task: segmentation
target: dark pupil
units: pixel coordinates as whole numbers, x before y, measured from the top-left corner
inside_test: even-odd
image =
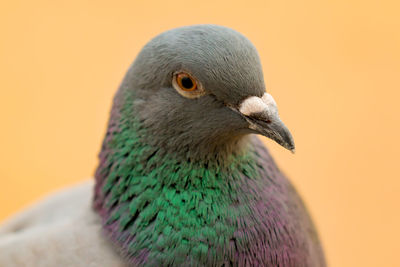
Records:
[[[191,79],[188,77],[183,77],[181,81],[183,87],[187,89],[191,89],[193,87],[193,83]]]

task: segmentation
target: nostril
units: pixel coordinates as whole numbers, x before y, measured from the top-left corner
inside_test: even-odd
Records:
[[[256,120],[259,120],[264,122],[265,123],[271,123],[271,121],[267,113],[265,112],[257,112],[259,113],[254,113],[249,116],[250,117]]]

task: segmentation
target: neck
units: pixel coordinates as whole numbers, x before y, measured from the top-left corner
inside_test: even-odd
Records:
[[[222,250],[232,237],[235,230],[233,222],[238,218],[239,213],[246,214],[246,210],[236,207],[243,196],[239,196],[245,175],[257,179],[257,175],[253,152],[249,149],[248,142],[234,140],[235,144],[228,144],[232,153],[214,153],[212,157],[195,160],[183,154],[171,154],[147,141],[147,133],[139,122],[127,114],[131,108],[128,102],[121,104],[116,96],[108,129],[100,155],[100,163],[96,172],[96,181],[94,207],[102,218],[105,231],[120,250],[130,261],[139,264],[148,263],[150,259],[156,259],[158,263],[174,262],[179,253],[186,255],[193,254],[196,260],[200,261],[210,246]]]

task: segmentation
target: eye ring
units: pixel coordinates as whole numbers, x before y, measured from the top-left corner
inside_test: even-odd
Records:
[[[172,85],[177,92],[184,97],[193,99],[205,95],[206,93],[202,85],[194,76],[189,73],[185,71],[178,71],[173,74]]]

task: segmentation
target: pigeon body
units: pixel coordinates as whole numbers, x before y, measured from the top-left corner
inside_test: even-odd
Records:
[[[124,260],[117,253],[104,235],[100,218],[92,209],[93,188],[94,184],[92,180],[79,185],[55,193],[3,223],[0,229],[0,267],[52,267],[56,266],[69,267],[109,267],[119,267],[128,266]]]
[[[293,138],[279,118],[274,100],[266,93],[260,61],[256,49],[244,36],[228,28],[212,25],[197,25],[168,31],[154,38],[142,50],[128,72],[115,97],[108,127],[99,158],[100,162],[96,172],[93,202],[94,213],[90,208],[83,209],[74,225],[96,225],[91,229],[82,227],[98,245],[99,259],[105,257],[116,261],[113,267],[123,263],[134,266],[325,266],[323,252],[316,232],[309,216],[300,198],[291,184],[279,170],[267,150],[254,134],[261,134],[272,139],[289,150],[294,150]]]

